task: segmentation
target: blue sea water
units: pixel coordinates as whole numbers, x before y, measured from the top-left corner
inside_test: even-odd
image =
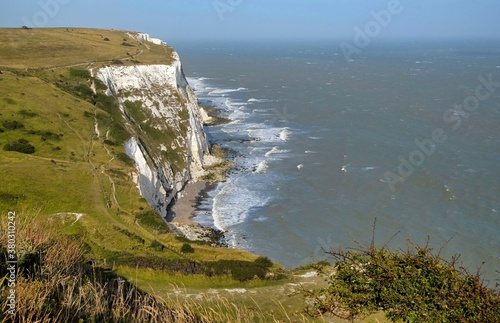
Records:
[[[376,245],[406,249],[409,240],[418,244],[429,244],[447,257],[460,253],[464,265],[474,272],[484,260],[482,271],[491,282],[500,279],[500,95],[500,85],[482,86],[478,100],[476,90],[482,83],[500,82],[500,44],[459,41],[444,43],[407,42],[372,44],[350,62],[346,61],[336,42],[196,43],[173,44],[181,57],[185,74],[203,104],[217,107],[221,113],[235,121],[207,129],[210,140],[230,150],[235,166],[226,182],[219,184],[202,203],[194,221],[226,230],[231,245],[264,255],[290,268],[326,257],[322,249],[353,247],[371,242],[374,230]],[[465,102],[472,112],[455,107]]]

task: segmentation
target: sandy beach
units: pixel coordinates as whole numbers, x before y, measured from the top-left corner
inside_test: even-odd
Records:
[[[177,223],[181,225],[188,225],[193,223],[192,219],[195,215],[195,211],[198,203],[198,199],[211,187],[207,182],[201,181],[191,182],[186,185],[184,189],[180,192],[180,196],[170,210],[167,218],[168,222]]]

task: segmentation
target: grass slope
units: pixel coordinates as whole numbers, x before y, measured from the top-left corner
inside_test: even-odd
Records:
[[[10,46],[3,46],[0,51],[4,68],[0,80],[0,176],[5,180],[0,190],[0,212],[5,213],[10,210],[36,212],[44,219],[65,218],[66,225],[61,228],[61,232],[80,236],[92,251],[92,258],[101,264],[126,266],[138,257],[208,261],[224,259],[254,260],[255,256],[238,250],[215,248],[205,245],[193,245],[195,253],[183,256],[179,251],[184,242],[168,233],[168,228],[160,221],[151,218],[152,211],[131,180],[134,167],[124,155],[123,142],[128,137],[121,114],[104,96],[95,106],[85,99],[90,84],[83,68],[75,69],[74,64],[88,64],[93,61],[109,62],[132,48],[121,44],[125,40],[144,52],[142,57],[146,63],[169,63],[171,49],[151,44],[142,44],[132,39],[124,32],[104,30],[62,29],[36,29],[30,30],[0,29],[0,40],[7,43],[9,39],[16,42]],[[21,140],[26,141],[36,149],[32,155],[3,149],[7,144]],[[160,251],[150,246],[155,239],[165,247]]]

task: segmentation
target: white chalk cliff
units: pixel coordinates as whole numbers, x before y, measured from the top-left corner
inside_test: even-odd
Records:
[[[127,155],[135,161],[138,174],[135,179],[141,194],[157,212],[165,217],[168,205],[189,180],[195,180],[204,174],[203,167],[207,160],[213,160],[209,154],[209,147],[203,127],[203,118],[207,114],[198,106],[196,96],[186,81],[177,52],[173,52],[171,65],[153,65],[109,66],[92,71],[95,76],[108,86],[108,95],[113,95],[118,99],[128,130],[132,135],[125,148]],[[166,46],[161,40],[151,38],[146,34],[135,34],[134,38]]]

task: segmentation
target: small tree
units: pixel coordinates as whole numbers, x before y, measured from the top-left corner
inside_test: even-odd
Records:
[[[255,263],[267,268],[271,267],[273,266],[273,262],[267,257],[263,256],[260,256],[254,260]]]
[[[195,250],[194,249],[190,244],[186,243],[184,243],[181,248],[180,251],[182,253],[194,253]]]

